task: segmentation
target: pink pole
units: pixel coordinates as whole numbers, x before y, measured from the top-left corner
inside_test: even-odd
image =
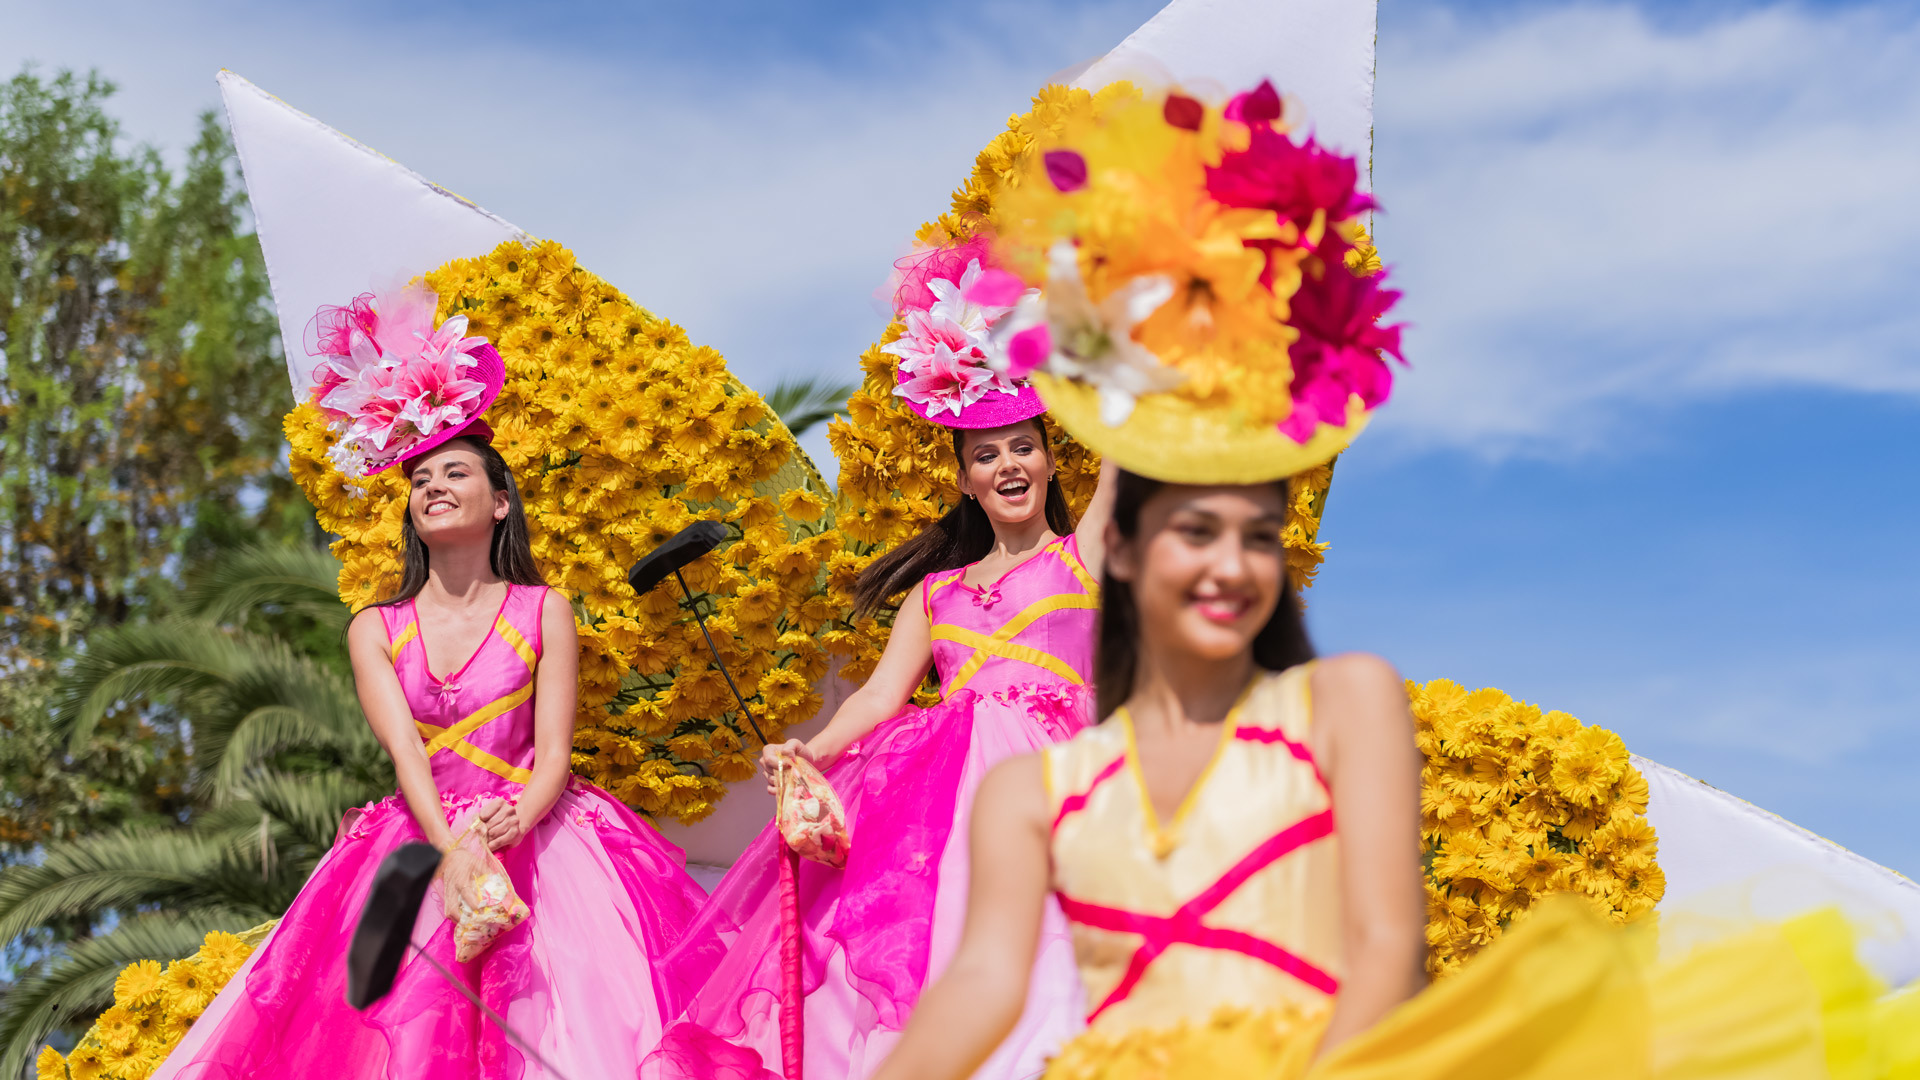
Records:
[[[782,915],[781,957],[782,975],[780,1007],[781,1047],[783,1080],[803,1080],[804,1062],[804,986],[802,976],[800,919],[797,882],[799,855],[783,841],[779,845],[779,886]]]

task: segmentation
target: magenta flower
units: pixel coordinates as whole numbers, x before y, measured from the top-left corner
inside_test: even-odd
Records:
[[[1196,99],[1177,94],[1170,94],[1163,105],[1163,119],[1171,126],[1185,130],[1197,131],[1201,128],[1205,114],[1205,106]]]
[[[1336,233],[1328,232],[1303,274],[1300,288],[1292,298],[1289,322],[1300,334],[1290,349],[1292,412],[1278,427],[1295,442],[1307,442],[1319,425],[1346,426],[1350,399],[1356,394],[1368,411],[1385,402],[1391,392],[1392,372],[1381,356],[1388,353],[1405,365],[1401,347],[1401,324],[1383,326],[1379,323],[1402,294],[1379,287],[1385,273],[1361,277],[1347,269],[1343,258],[1350,247]]]
[[[431,359],[421,358],[401,366],[391,384],[380,392],[385,399],[398,404],[396,419],[410,424],[423,437],[430,437],[446,427],[464,423],[474,403],[486,391],[483,382],[462,377],[462,367],[448,358]]]
[[[1049,179],[1056,189],[1064,193],[1070,193],[1085,187],[1088,179],[1087,163],[1081,154],[1072,150],[1052,150],[1045,153],[1043,157],[1044,166]]]
[[[928,355],[916,363],[908,380],[896,386],[895,394],[936,414],[947,410],[957,417],[963,409],[977,401],[996,386],[1000,377],[979,358],[955,353],[945,342],[936,342]]]
[[[1303,234],[1322,211],[1327,223],[1343,221],[1377,206],[1372,197],[1357,190],[1358,173],[1355,159],[1321,149],[1311,137],[1298,145],[1265,123],[1252,126],[1249,149],[1225,153],[1220,165],[1207,167],[1207,191],[1217,202],[1232,207],[1272,209],[1282,221],[1291,221]],[[1273,252],[1286,244],[1273,239],[1246,240],[1246,246],[1264,251],[1267,260],[1262,272],[1262,283],[1271,287],[1274,276]]]
[[[994,700],[1003,707],[1024,709],[1028,715],[1039,722],[1056,741],[1064,741],[1094,721],[1095,698],[1090,687],[1053,684],[1020,684],[993,691]]]
[[[1267,124],[1279,119],[1282,114],[1282,100],[1270,80],[1264,80],[1252,90],[1235,96],[1230,100],[1223,113],[1225,119],[1253,125]]]

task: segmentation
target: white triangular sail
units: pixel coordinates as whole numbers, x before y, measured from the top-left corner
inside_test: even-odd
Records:
[[[288,371],[296,400],[305,400],[315,359],[303,349],[305,327],[321,305],[345,303],[362,292],[397,285],[455,258],[483,255],[508,239],[526,239],[520,229],[277,99],[233,72],[221,71],[218,80],[260,238],[279,320]]]
[[[1279,91],[1302,105],[1307,127],[1322,145],[1371,163],[1377,0],[1174,0],[1102,58],[1090,64],[1073,82],[1090,90],[1124,78],[1154,86],[1168,81],[1225,94],[1248,89],[1269,78]]]
[[[1779,919],[1831,904],[1848,916],[1862,935],[1861,957],[1893,986],[1920,977],[1920,884],[1752,804],[1660,764],[1635,756],[1633,762],[1649,783],[1649,820],[1658,835],[1658,861],[1667,881],[1662,913],[1695,913],[1710,917]]]

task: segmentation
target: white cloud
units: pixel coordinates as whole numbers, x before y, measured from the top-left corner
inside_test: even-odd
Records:
[[[1402,27],[1383,27],[1379,68],[1376,179],[1388,212],[1378,223],[1383,248],[1407,291],[1408,346],[1415,365],[1380,427],[1417,446],[1454,445],[1485,452],[1572,452],[1602,444],[1632,411],[1698,401],[1756,388],[1800,385],[1920,395],[1920,315],[1912,301],[1920,273],[1920,82],[1920,21],[1867,10],[1817,13],[1782,7],[1736,13],[1703,24],[1662,28],[1627,6],[1581,6],[1486,23],[1429,11]]]
[[[857,357],[885,323],[873,295],[921,222],[941,211],[980,148],[1055,70],[1106,50],[1144,17],[1124,6],[1044,18],[1012,7],[986,5],[971,36],[928,24],[914,41],[855,43],[873,62],[831,70],[798,57],[780,65],[725,53],[667,57],[628,37],[618,49],[587,33],[544,48],[497,37],[485,23],[464,23],[456,39],[429,25],[388,25],[379,34],[321,9],[283,10],[267,21],[229,0],[209,0],[167,8],[104,0],[86,5],[40,5],[20,14],[0,45],[0,72],[37,59],[44,66],[98,67],[125,88],[112,106],[133,136],[177,149],[189,141],[194,113],[218,103],[212,75],[222,66],[537,235],[557,239],[641,304],[686,326],[694,340],[718,347],[741,378],[764,390],[790,374],[857,380]],[[805,440],[816,461],[834,472],[823,434]],[[1024,19],[1024,38],[1003,32]]]
[[[1605,444],[1632,411],[1788,383],[1920,395],[1919,317],[1910,298],[1920,273],[1920,125],[1920,22],[1867,11],[1748,10],[1681,27],[1655,25],[1628,6],[1587,6],[1471,18],[1388,5],[1380,41],[1376,181],[1387,206],[1379,236],[1407,294],[1412,369],[1380,424],[1384,443],[1562,454]],[[584,263],[724,353],[744,379],[764,387],[793,372],[855,377],[854,359],[881,324],[872,292],[919,222],[938,212],[979,147],[1051,72],[1109,48],[1153,9],[1150,2],[1119,0],[1049,16],[1037,5],[988,4],[899,41],[850,35],[857,63],[777,62],[725,52],[673,56],[630,34],[614,46],[589,33],[537,46],[470,19],[452,36],[422,17],[369,35],[356,17],[209,0],[166,7],[105,0],[84,5],[27,5],[10,15],[0,71],[33,57],[49,65],[98,66],[127,87],[115,106],[134,135],[183,146],[193,112],[216,102],[211,74],[223,65],[529,230],[574,246]],[[808,446],[831,469],[822,437]]]

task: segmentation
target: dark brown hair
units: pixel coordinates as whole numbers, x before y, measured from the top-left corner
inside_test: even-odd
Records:
[[[856,580],[854,591],[854,617],[870,615],[929,575],[965,566],[981,559],[992,550],[994,535],[992,522],[977,501],[963,496],[943,517],[868,566]],[[1044,511],[1049,528],[1061,537],[1071,533],[1075,525],[1058,483],[1052,477],[1047,478]],[[965,471],[964,440],[967,429],[953,429],[953,450],[958,470]],[[1037,417],[1029,422],[1039,431],[1041,443],[1053,457],[1043,420]]]
[[[517,484],[504,458],[488,443],[477,438],[462,437],[450,440],[438,449],[463,443],[477,453],[492,491],[508,493],[508,514],[494,524],[489,561],[492,572],[509,583],[530,586],[546,586],[531,552],[526,516]],[[426,584],[430,562],[430,551],[418,535],[412,519],[409,499],[402,504],[403,572],[396,594],[372,606],[390,606],[404,603],[414,598]]]
[[[1110,552],[1103,574],[1095,660],[1095,677],[1098,716],[1104,720],[1131,696],[1138,673],[1139,619],[1130,584],[1112,576]],[[1276,608],[1251,644],[1255,662],[1264,669],[1276,672],[1310,660],[1315,656],[1292,580],[1286,576]],[[1165,483],[1122,470],[1118,475],[1112,521],[1121,536],[1130,541],[1137,539],[1141,508]],[[1288,481],[1274,481],[1286,495]]]

